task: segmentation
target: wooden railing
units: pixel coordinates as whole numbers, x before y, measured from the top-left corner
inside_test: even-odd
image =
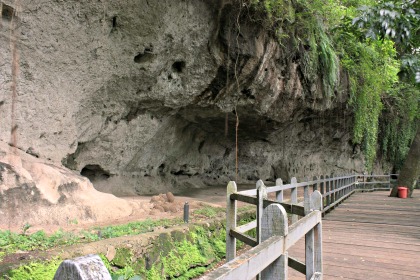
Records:
[[[306,275],[306,279],[322,279],[322,215],[331,210],[356,191],[388,190],[391,186],[390,175],[362,175],[328,176],[314,177],[312,181],[298,183],[296,178],[292,178],[290,184],[283,184],[281,179],[276,180],[276,186],[266,187],[261,180],[257,182],[256,189],[237,191],[236,182],[229,182],[227,189],[226,257],[227,263],[201,279],[252,279],[257,276],[263,279],[287,279],[287,266]],[[237,227],[237,201],[256,205],[256,220]],[[305,236],[305,263],[298,260],[288,255],[288,249]],[[240,240],[254,248],[236,258],[236,240]],[[299,188],[303,189],[303,200],[299,201],[298,196]],[[247,234],[251,229],[256,229],[256,238]],[[286,202],[284,198],[285,191],[290,192],[290,199]],[[290,227],[287,214],[290,214]],[[270,200],[269,197],[276,197]]]

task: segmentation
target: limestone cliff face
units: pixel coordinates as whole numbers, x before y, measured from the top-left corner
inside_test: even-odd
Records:
[[[324,98],[318,78],[308,79],[302,70],[302,49],[287,45],[280,46],[276,38],[254,21],[247,10],[234,1],[180,0],[104,0],[94,1],[24,0],[20,1],[2,0],[4,10],[16,12],[17,18],[3,11],[0,35],[0,141],[14,143],[18,148],[34,156],[49,159],[52,164],[72,169],[90,178],[97,189],[116,194],[144,194],[224,183],[235,178],[235,139],[236,113],[239,120],[238,135],[239,183],[249,183],[258,179],[273,180],[280,177],[286,180],[291,176],[308,177],[324,173],[362,171],[364,158],[350,145],[352,120],[347,104],[345,75],[333,98]],[[18,53],[17,96],[13,99],[13,52]]]

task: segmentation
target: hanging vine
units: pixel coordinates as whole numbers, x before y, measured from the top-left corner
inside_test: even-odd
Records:
[[[330,0],[325,1],[317,0],[312,1],[264,0],[250,0],[251,6],[258,10],[263,10],[266,15],[265,23],[273,28],[281,42],[287,31],[287,36],[294,41],[297,48],[304,49],[300,64],[305,79],[308,84],[315,84],[318,77],[322,78],[322,89],[317,90],[322,92],[327,104],[333,100],[340,80],[340,69],[344,69],[348,77],[350,95],[349,104],[354,111],[353,143],[362,145],[365,156],[367,170],[371,170],[377,155],[378,143],[382,145],[382,152],[388,159],[392,158],[396,162],[400,162],[407,150],[406,145],[412,137],[413,127],[413,121],[406,117],[390,122],[381,116],[384,107],[383,100],[390,96],[396,86],[401,84],[398,78],[398,74],[400,67],[396,54],[395,46],[392,41],[386,39],[374,40],[367,40],[364,35],[352,24],[352,18],[356,16],[357,7],[374,1],[355,0],[346,2]],[[395,135],[396,129],[403,129],[405,135],[397,142],[389,135]],[[391,143],[395,150],[385,152]],[[393,106],[394,110],[400,111],[403,107]],[[381,119],[388,124],[380,126]],[[381,141],[377,140],[381,131]]]

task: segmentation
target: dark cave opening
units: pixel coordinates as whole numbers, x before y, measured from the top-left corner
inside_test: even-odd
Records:
[[[144,51],[137,54],[134,58],[134,62],[137,63],[144,63],[153,60],[154,56],[153,51],[153,47],[148,47],[147,49],[146,47]]]
[[[175,72],[180,73],[182,73],[186,65],[186,62],[184,61],[177,61],[173,63],[172,68]]]
[[[93,165],[87,165],[81,170],[80,174],[85,177],[86,177],[92,182],[103,181],[108,179],[112,176],[111,175],[108,171],[105,171],[101,166],[96,164],[91,164]]]
[[[2,3],[2,9],[1,14],[2,18],[10,22],[15,14],[15,12],[14,8],[6,4]]]
[[[115,28],[117,27],[117,16],[114,16],[112,19],[112,27]]]

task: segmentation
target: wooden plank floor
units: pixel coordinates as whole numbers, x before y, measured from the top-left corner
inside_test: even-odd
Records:
[[[420,191],[416,190],[412,199],[389,198],[387,192],[355,193],[323,218],[323,245],[324,279],[420,279]],[[299,242],[288,254],[304,262],[304,242]],[[304,279],[303,275],[289,268],[290,279]]]

